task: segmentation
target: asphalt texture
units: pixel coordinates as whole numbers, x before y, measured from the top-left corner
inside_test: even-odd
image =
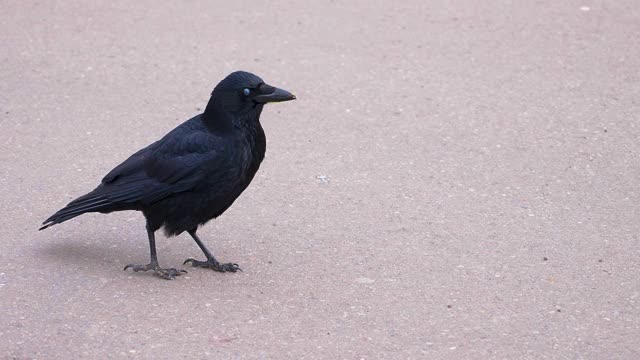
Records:
[[[640,357],[640,156],[640,4],[636,1],[499,1],[488,3],[469,1],[325,1],[296,3],[290,1],[90,2],[2,2],[0,55],[0,211],[2,218],[0,245],[0,359],[344,358],[513,359],[636,359]],[[244,272],[229,275],[185,266],[189,273],[170,282],[146,274],[121,271],[125,264],[148,262],[149,251],[141,213],[89,214],[38,233],[39,223],[72,199],[93,189],[112,167],[203,109],[215,84],[233,70],[253,71],[271,84],[294,92],[299,100],[266,106],[261,119],[268,138],[267,156],[251,186],[225,214],[198,232],[220,261],[239,263]],[[195,243],[185,234],[173,238],[157,237],[160,265],[180,267],[185,258],[202,256]]]

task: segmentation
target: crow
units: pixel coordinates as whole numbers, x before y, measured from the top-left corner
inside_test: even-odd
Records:
[[[89,193],[74,200],[44,221],[41,230],[89,212],[109,213],[116,211],[132,210],[141,211],[146,219],[146,227],[150,249],[150,263],[145,265],[129,264],[124,269],[132,268],[135,272],[152,270],[156,276],[166,279],[172,279],[186,271],[173,268],[161,268],[158,262],[155,244],[155,232],[162,227],[169,238],[187,231],[206,256],[205,262],[189,258],[184,263],[221,272],[235,272],[242,269],[236,263],[219,263],[196,234],[198,227],[223,214],[249,185],[263,160],[266,148],[266,138],[259,119],[265,103],[286,101],[297,99],[290,92],[266,84],[259,76],[243,71],[237,71],[230,74],[215,87],[204,112],[181,124],[159,140],[135,153],[108,173],[97,188]]]

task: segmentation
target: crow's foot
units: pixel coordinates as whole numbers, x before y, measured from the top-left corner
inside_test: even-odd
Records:
[[[156,263],[151,263],[144,265],[130,264],[125,266],[124,271],[131,267],[134,272],[142,271],[146,271],[153,270],[155,275],[164,279],[173,280],[177,276],[179,276],[183,273],[188,273],[184,270],[178,270],[174,268],[162,268]]]
[[[208,268],[220,272],[233,272],[242,271],[238,264],[234,263],[219,263],[216,259],[212,258],[206,261],[199,261],[192,258],[188,258],[190,259],[185,260],[183,264],[191,263],[193,267],[197,267]]]

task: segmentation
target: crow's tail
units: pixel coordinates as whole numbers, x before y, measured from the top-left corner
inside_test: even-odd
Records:
[[[58,224],[88,212],[98,212],[108,210],[112,205],[112,201],[105,197],[99,186],[99,188],[89,193],[74,200],[62,209],[57,212],[44,221],[42,226],[39,230],[45,229],[53,225]]]

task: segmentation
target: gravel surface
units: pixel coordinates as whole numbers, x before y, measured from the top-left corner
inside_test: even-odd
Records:
[[[4,219],[0,245],[0,359],[212,359],[406,359],[640,359],[640,189],[640,4],[636,1],[356,1],[198,1],[166,3],[118,0],[94,4],[80,1],[2,2],[0,88],[0,210]],[[125,264],[149,260],[143,216],[135,212],[86,215],[38,233],[39,223],[74,198],[92,189],[113,166],[203,109],[214,85],[232,70],[248,70],[298,95],[295,102],[267,105],[261,119],[269,140],[266,159],[251,186],[225,214],[198,232],[221,261],[239,263],[244,273],[224,274],[187,267],[189,273],[171,282],[121,270]],[[156,239],[162,266],[179,266],[185,258],[201,255],[195,243],[186,235]]]

